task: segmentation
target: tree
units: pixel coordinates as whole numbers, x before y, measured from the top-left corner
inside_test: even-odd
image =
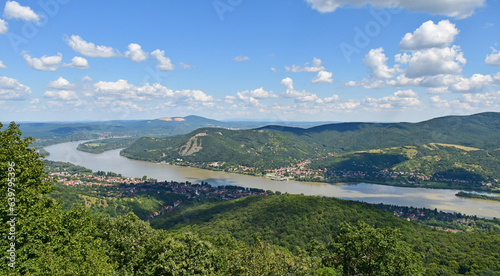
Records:
[[[89,216],[88,212],[80,208],[67,212],[62,212],[58,203],[46,196],[53,188],[52,181],[46,180],[47,175],[44,169],[45,165],[40,154],[33,149],[29,147],[34,139],[30,137],[22,138],[18,125],[12,123],[5,129],[0,131],[0,210],[2,218],[0,251],[4,253],[13,248],[14,263],[3,260],[0,264],[0,270],[6,272],[10,275],[102,275],[110,273],[112,268],[104,251],[100,245],[102,241],[94,238],[96,228]],[[4,126],[0,122],[0,129]]]
[[[376,229],[364,222],[358,222],[358,226],[352,226],[347,223],[342,223],[340,233],[334,241],[329,243],[327,247],[331,253],[323,258],[324,265],[338,268],[342,270],[344,275],[421,275],[423,268],[420,255],[412,251],[406,243],[401,240],[401,235],[398,230],[389,228]]]

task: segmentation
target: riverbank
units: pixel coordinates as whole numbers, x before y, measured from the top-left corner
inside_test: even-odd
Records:
[[[479,199],[483,200],[496,201],[500,202],[500,196],[490,196],[482,194],[470,193],[463,192],[459,192],[455,195],[458,197],[469,198]]]
[[[307,182],[291,180],[287,181],[274,181],[269,178],[218,171],[182,166],[177,166],[133,160],[120,156],[120,150],[113,150],[98,154],[93,154],[77,151],[76,148],[80,142],[68,142],[47,147],[46,150],[50,152],[49,160],[67,162],[89,168],[95,171],[115,172],[128,177],[142,177],[146,175],[159,181],[168,181],[175,180],[183,182],[187,181],[195,183],[207,182],[214,186],[225,185],[230,185],[276,191],[284,193],[331,197],[339,198],[378,204],[379,203],[402,206],[412,206],[422,208],[435,208],[447,212],[454,212],[486,218],[500,217],[500,203],[473,199],[459,198],[454,195],[461,190],[418,188],[420,187],[402,187],[364,183],[352,185],[336,185],[317,182]]]

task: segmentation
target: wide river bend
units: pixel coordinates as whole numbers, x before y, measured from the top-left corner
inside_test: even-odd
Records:
[[[455,212],[487,218],[500,217],[500,202],[455,197],[457,190],[397,187],[367,183],[335,185],[328,184],[291,181],[273,181],[268,178],[205,170],[195,168],[153,163],[133,160],[120,156],[120,150],[113,150],[98,154],[92,154],[75,150],[80,141],[57,144],[45,148],[50,154],[47,159],[57,161],[70,162],[74,164],[86,167],[95,171],[111,171],[129,177],[141,177],[146,175],[159,181],[168,181],[172,180],[181,182],[188,181],[195,183],[205,181],[214,186],[223,185],[232,185],[298,194],[335,197],[344,199],[355,200],[371,203],[380,203],[396,205],[431,208],[449,212]]]

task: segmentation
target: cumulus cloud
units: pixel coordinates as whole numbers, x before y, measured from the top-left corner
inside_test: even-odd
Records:
[[[457,2],[451,2],[448,0],[423,0],[419,1],[409,0],[402,0],[398,1],[390,0],[306,0],[306,2],[310,4],[312,8],[322,13],[333,12],[338,8],[343,6],[360,7],[368,5],[381,9],[390,8],[403,8],[413,12],[424,12],[437,15],[444,15],[461,19],[471,16],[477,8],[483,7],[485,4],[485,0],[461,0]]]
[[[255,98],[249,95],[248,96],[248,91],[244,91],[246,92],[237,92],[237,97],[242,101],[253,106],[262,106],[259,101]]]
[[[224,98],[224,102],[231,104],[233,104],[236,99],[236,97],[234,96],[225,96]]]
[[[163,71],[170,71],[175,69],[175,67],[171,62],[170,58],[164,56],[164,51],[157,49],[151,53],[151,56],[155,58],[157,61],[156,68],[157,68]]]
[[[65,40],[68,45],[75,51],[78,52],[84,56],[91,57],[101,57],[106,58],[118,56],[119,52],[111,47],[105,46],[97,46],[93,43],[84,41],[79,35],[72,35],[70,38],[66,37]]]
[[[180,90],[174,91],[165,87],[160,84],[156,83],[152,85],[148,83],[139,87],[129,83],[125,80],[119,80],[115,82],[109,82],[99,81],[93,85],[93,91],[92,91],[86,95],[92,97],[98,100],[100,104],[104,106],[117,101],[144,101],[154,99],[162,99],[169,98],[171,101],[171,106],[179,104],[190,106],[201,105],[210,107],[214,107],[216,99],[199,90]]]
[[[408,33],[404,36],[399,45],[400,49],[405,50],[417,50],[437,47],[438,48],[442,48],[450,46],[453,42],[460,31],[448,20],[443,20],[436,24],[431,20],[425,22],[418,28],[412,33]]]
[[[332,77],[332,72],[323,71],[319,71],[317,75],[310,81],[313,83],[333,83],[334,81]]]
[[[249,91],[249,94],[253,97],[258,99],[271,98],[277,98],[278,96],[272,93],[274,92],[270,91],[267,91],[262,88],[264,87],[262,87]]]
[[[27,21],[38,22],[40,21],[41,17],[34,12],[30,7],[22,6],[17,2],[15,1],[7,1],[5,5],[4,12],[3,16],[7,19],[19,19]]]
[[[419,98],[418,94],[411,90],[401,90],[394,93],[390,96],[385,97],[378,99],[371,97],[366,97],[363,102],[366,105],[376,108],[388,109],[395,108],[406,108],[416,106],[421,104],[421,101],[417,98]]]
[[[53,81],[50,82],[47,86],[48,88],[59,89],[69,89],[74,87],[74,85],[72,84],[67,80],[62,77],[59,77],[57,80]]]
[[[387,66],[387,61],[388,59],[385,54],[383,48],[376,49],[372,49],[365,57],[363,61],[364,63],[371,71],[372,76],[378,78],[391,78],[395,76],[396,70]]]
[[[500,66],[500,52],[498,51],[494,48],[492,48],[492,53],[486,56],[485,63],[489,65],[496,66]]]
[[[323,71],[326,69],[322,66],[322,62],[321,59],[317,58],[314,57],[312,63],[307,63],[303,65],[305,66],[292,65],[291,67],[289,66],[285,66],[285,70],[288,72],[316,72]]]
[[[28,54],[25,52],[22,53],[24,59],[25,59],[27,65],[34,69],[42,71],[56,71],[61,64],[62,60],[62,54],[58,53],[58,55],[54,56],[44,56],[40,58],[33,58]]]
[[[423,87],[427,88],[427,93],[432,94],[444,94],[454,92],[466,93],[467,92],[479,92],[487,87],[491,87],[496,85],[500,85],[500,73],[493,75],[489,75],[475,74],[469,78],[453,74],[442,74],[413,78],[408,78],[403,74],[398,76],[394,79],[384,81],[380,80],[365,79],[357,82],[353,81],[346,82],[346,87],[362,86],[368,89],[391,87],[399,87],[408,86]]]
[[[90,82],[94,80],[92,78],[88,76],[84,76],[84,77],[77,79],[77,81],[84,82]]]
[[[323,100],[316,95],[316,94],[304,91],[298,91],[294,89],[293,85],[293,81],[292,79],[287,77],[281,81],[281,84],[287,88],[286,92],[283,93],[283,96],[287,98],[293,98],[298,102],[310,102],[323,103]]]
[[[294,89],[293,84],[293,80],[290,78],[288,77],[284,79],[281,82],[281,84],[285,86],[288,90],[292,90]]]
[[[82,57],[74,56],[71,63],[67,63],[63,64],[63,66],[78,69],[86,69],[90,68],[87,59],[86,59]]]
[[[128,51],[125,52],[125,56],[127,57],[134,62],[141,62],[147,59],[148,55],[148,53],[142,50],[141,46],[138,44],[132,43],[128,45]]]
[[[20,100],[24,99],[29,95],[31,94],[31,90],[28,86],[21,84],[15,79],[10,78],[2,76],[0,76],[0,100]]]
[[[0,68],[6,68],[8,67],[4,65],[2,61],[0,61]]]
[[[479,93],[469,94],[471,93],[463,94],[462,97],[462,102],[479,107],[488,107],[499,106],[500,104],[500,91],[496,91],[498,92],[489,92],[481,94]]]
[[[47,91],[42,95],[46,98],[53,99],[51,100],[67,101],[71,101],[78,100],[78,97],[74,91],[66,90],[62,90],[58,91]]]
[[[249,59],[249,57],[247,56],[243,56],[241,55],[236,57],[232,60],[235,61],[239,62],[244,61],[248,61]]]
[[[412,78],[424,76],[443,74],[460,74],[462,71],[462,66],[465,65],[466,61],[459,46],[451,46],[453,47],[439,48],[431,48],[413,52],[411,57],[408,62],[408,67],[406,71],[406,76]]]
[[[1,19],[0,20],[0,34],[6,34],[8,31],[8,23],[5,21]]]

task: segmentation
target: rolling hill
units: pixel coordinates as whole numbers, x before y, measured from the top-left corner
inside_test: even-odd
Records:
[[[232,170],[236,167],[251,167],[253,171],[263,173],[270,170],[298,166],[319,170],[355,170],[364,172],[368,170],[387,170],[424,173],[428,176],[419,180],[436,181],[474,180],[476,184],[486,181],[496,181],[500,169],[500,113],[483,113],[467,116],[448,116],[417,123],[345,123],[329,124],[308,128],[301,128],[272,125],[248,130],[232,130],[217,128],[201,128],[187,134],[162,138],[142,137],[120,153],[129,158],[154,162],[168,162],[214,169]],[[352,167],[352,162],[364,165]],[[409,149],[413,149],[413,155],[408,155]],[[329,180],[343,180],[336,177]],[[471,147],[478,151],[468,151]],[[442,166],[434,166],[437,162]]]

